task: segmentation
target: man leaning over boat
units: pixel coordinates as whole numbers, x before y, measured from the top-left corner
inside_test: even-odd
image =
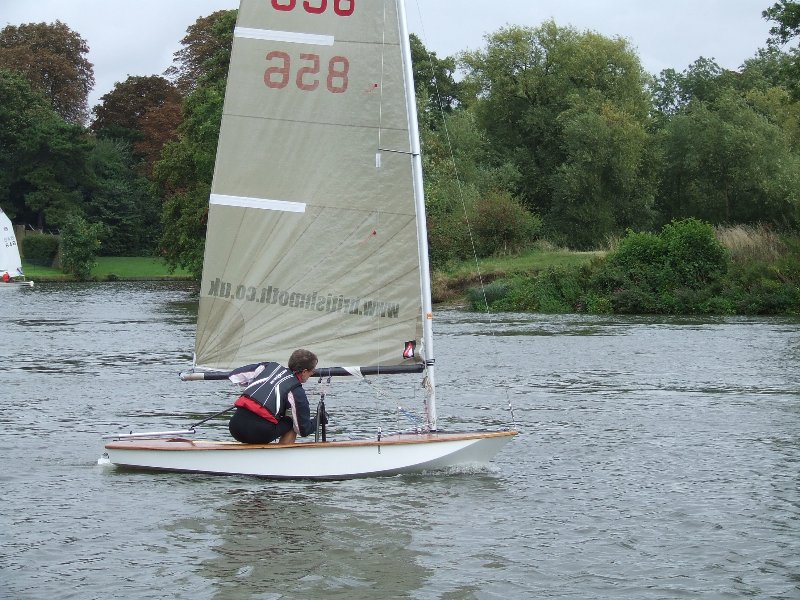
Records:
[[[247,386],[235,403],[236,409],[229,423],[229,431],[237,441],[249,444],[265,444],[278,439],[280,444],[293,444],[298,436],[305,437],[316,431],[316,418],[310,418],[310,407],[303,385],[312,375],[318,362],[317,356],[308,350],[298,349],[293,352],[288,361],[288,368],[274,362],[258,363],[241,367],[233,371],[230,380]]]

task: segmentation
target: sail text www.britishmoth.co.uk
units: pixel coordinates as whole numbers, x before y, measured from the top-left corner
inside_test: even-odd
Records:
[[[246,302],[278,305],[286,307],[332,313],[341,313],[362,316],[393,318],[398,318],[400,311],[400,303],[395,303],[357,298],[346,298],[342,295],[320,293],[316,291],[311,293],[295,292],[272,286],[260,287],[241,285],[234,285],[217,278],[210,282],[207,294],[209,296]]]

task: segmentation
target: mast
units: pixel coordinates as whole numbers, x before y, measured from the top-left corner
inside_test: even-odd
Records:
[[[433,346],[431,284],[428,250],[428,243],[419,131],[409,35],[405,6],[405,0],[397,0],[397,6],[400,30],[400,43],[403,60],[405,89],[412,160],[413,182],[416,210],[417,236],[422,296],[423,344],[429,387],[429,396],[427,400],[427,417],[431,430],[437,430],[436,422],[437,418],[435,397],[434,356]]]

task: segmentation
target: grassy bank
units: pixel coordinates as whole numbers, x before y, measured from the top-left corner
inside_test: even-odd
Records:
[[[586,264],[595,257],[604,255],[604,252],[573,252],[565,250],[542,249],[528,252],[519,256],[482,259],[479,266],[483,281],[487,283],[508,276],[535,273],[554,267],[576,267]],[[92,279],[97,281],[190,279],[189,273],[183,269],[171,274],[162,261],[152,257],[99,257],[92,273]],[[434,302],[462,302],[468,289],[479,286],[480,279],[475,261],[449,265],[447,269],[435,271],[432,276]],[[74,281],[73,277],[55,268],[40,266],[23,261],[23,266],[27,277],[37,282],[56,281]]]
[[[605,251],[585,252],[574,252],[569,250],[544,248],[530,251],[518,256],[498,257],[481,259],[477,265],[474,260],[450,265],[443,269],[435,270],[432,274],[432,294],[434,303],[459,303],[464,302],[467,292],[472,288],[480,287],[481,282],[486,285],[494,281],[510,277],[529,275],[553,268],[576,268],[587,264],[594,259],[605,255]]]
[[[180,269],[171,274],[163,261],[153,257],[99,257],[91,275],[93,280],[100,281],[133,280],[162,280],[189,279],[189,273]],[[37,282],[56,281],[74,281],[73,277],[64,273],[58,269],[30,264],[23,260],[23,267],[28,278]]]

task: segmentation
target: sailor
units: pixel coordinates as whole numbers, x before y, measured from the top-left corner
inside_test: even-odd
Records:
[[[236,409],[229,423],[229,431],[236,440],[245,443],[269,443],[279,438],[279,444],[293,444],[299,434],[302,438],[314,432],[317,426],[316,419],[310,418],[310,407],[303,385],[312,375],[318,361],[316,355],[308,350],[298,349],[293,352],[288,361],[288,369],[275,362],[258,363],[241,367],[233,372],[231,379],[248,385],[235,404]]]

